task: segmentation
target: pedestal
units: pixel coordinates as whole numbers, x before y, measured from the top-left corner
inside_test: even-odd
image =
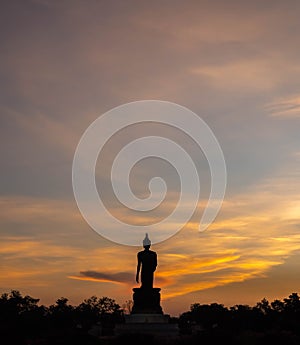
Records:
[[[136,324],[147,323],[147,324],[152,323],[168,323],[170,318],[169,315],[161,314],[155,314],[151,313],[153,314],[134,314],[126,315],[125,318],[125,323],[132,323]]]
[[[160,288],[145,289],[141,288],[134,288],[133,291],[133,302],[134,302],[131,314],[163,314],[162,307],[161,309],[160,302]]]
[[[141,334],[159,336],[169,336],[167,337],[177,336],[179,333],[178,325],[170,322],[170,316],[164,314],[160,305],[160,288],[145,289],[141,288],[133,288],[133,300],[134,302],[131,314],[125,316],[125,324],[118,324],[115,329],[115,335],[134,334]]]

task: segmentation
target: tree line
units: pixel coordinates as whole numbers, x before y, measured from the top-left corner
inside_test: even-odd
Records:
[[[0,343],[5,344],[24,344],[28,345],[41,344],[99,344],[99,338],[92,336],[89,332],[94,325],[101,326],[101,335],[113,335],[115,324],[124,322],[124,314],[130,310],[132,302],[127,300],[123,308],[112,299],[108,297],[100,297],[92,296],[76,306],[70,305],[67,298],[63,297],[58,299],[55,304],[48,306],[40,305],[39,300],[28,295],[24,296],[17,290],[13,290],[8,293],[3,293],[0,298]],[[282,300],[275,299],[271,302],[264,298],[253,306],[240,304],[229,307],[217,303],[205,304],[195,303],[190,306],[190,310],[182,313],[179,317],[172,317],[170,321],[178,323],[181,335],[194,337],[189,339],[188,343],[198,342],[199,340],[212,342],[213,338],[217,342],[227,340],[234,344],[243,344],[243,336],[248,340],[253,337],[251,344],[257,344],[271,342],[275,344],[285,342],[289,344],[300,344],[300,299],[297,293],[293,293]]]
[[[226,307],[222,304],[215,303],[209,304],[205,304],[195,303],[191,305],[190,310],[180,315],[179,322],[182,333],[198,333],[199,337],[203,342],[207,341],[211,343],[215,340],[215,343],[248,344],[280,344],[285,343],[289,345],[300,344],[300,299],[297,293],[293,293],[282,300],[276,299],[270,302],[265,298],[253,306],[238,304],[230,307]]]
[[[17,290],[12,290],[11,292],[2,294],[0,298],[0,343],[15,344],[54,344],[58,343],[65,344],[83,344],[95,343],[96,340],[88,336],[88,332],[94,324],[100,323],[108,334],[112,334],[115,322],[123,322],[123,309],[113,299],[106,297],[97,298],[93,296],[85,300],[77,306],[73,306],[68,303],[68,299],[64,297],[59,298],[54,305],[47,306],[38,304],[39,300],[28,295],[24,296]]]

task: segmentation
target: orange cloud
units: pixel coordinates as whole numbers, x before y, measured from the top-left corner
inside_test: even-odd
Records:
[[[155,275],[156,283],[164,288],[163,298],[169,298],[197,291],[266,275],[271,268],[282,263],[292,253],[300,248],[300,236],[296,229],[299,197],[297,185],[299,181],[295,168],[293,178],[285,176],[285,172],[264,181],[255,188],[227,199],[224,203],[221,214],[208,230],[202,233],[198,233],[198,223],[192,219],[184,229],[170,239],[153,247],[158,253],[158,268]],[[102,239],[92,232],[99,241],[99,245],[83,232],[76,230],[73,238],[67,237],[65,241],[62,236],[55,237],[48,231],[38,239],[34,239],[34,231],[30,237],[23,235],[7,236],[3,238],[0,249],[3,266],[4,287],[14,284],[31,286],[35,284],[47,284],[57,277],[62,275],[70,281],[84,281],[96,284],[104,291],[106,283],[112,283],[124,289],[135,285],[134,279],[137,248],[115,245]],[[79,215],[75,211],[72,203],[44,199],[17,197],[0,199],[2,217],[7,224],[12,218],[17,225],[25,219],[34,229],[39,228],[42,220],[50,229],[60,223],[65,225],[68,218],[68,231],[79,228],[84,222],[78,223]],[[127,278],[122,280],[117,272],[128,272]],[[81,274],[77,272],[96,272],[97,274]]]

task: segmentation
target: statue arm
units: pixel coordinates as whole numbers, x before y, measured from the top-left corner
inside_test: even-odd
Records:
[[[152,271],[155,271],[157,266],[157,255],[155,252],[154,259],[154,270]]]
[[[139,283],[139,272],[140,274],[141,261],[139,255],[137,257],[138,261],[136,275],[136,282]]]

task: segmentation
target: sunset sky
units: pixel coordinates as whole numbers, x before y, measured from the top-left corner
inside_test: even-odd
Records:
[[[72,188],[72,163],[77,144],[87,127],[102,114],[124,103],[142,100],[161,100],[177,103],[196,113],[209,125],[222,147],[227,167],[227,186],[225,198],[217,218],[204,233],[197,230],[209,188],[209,171],[203,155],[179,132],[153,125],[148,128],[130,128],[119,135],[105,149],[97,165],[98,184],[112,213],[131,224],[153,222],[169,213],[177,199],[178,180],[169,165],[151,158],[135,168],[134,185],[137,195],[144,192],[149,179],[154,174],[165,176],[168,187],[167,197],[156,212],[140,214],[126,210],[116,203],[107,184],[107,175],[114,157],[124,144],[142,135],[166,135],[188,149],[199,170],[202,194],[196,212],[185,227],[170,239],[151,246],[158,253],[158,265],[154,285],[161,288],[162,305],[165,313],[176,315],[188,310],[192,303],[254,304],[265,297],[271,300],[284,298],[293,292],[300,292],[300,67],[300,2],[296,0],[151,1],[41,0],[1,1],[0,22],[1,53],[0,58],[1,155],[0,204],[0,293],[15,289],[40,299],[43,304],[51,304],[64,295],[74,305],[93,295],[113,297],[120,305],[132,298],[132,288],[138,286],[135,282],[136,253],[143,248],[114,243],[100,236],[86,223],[77,207]]]

